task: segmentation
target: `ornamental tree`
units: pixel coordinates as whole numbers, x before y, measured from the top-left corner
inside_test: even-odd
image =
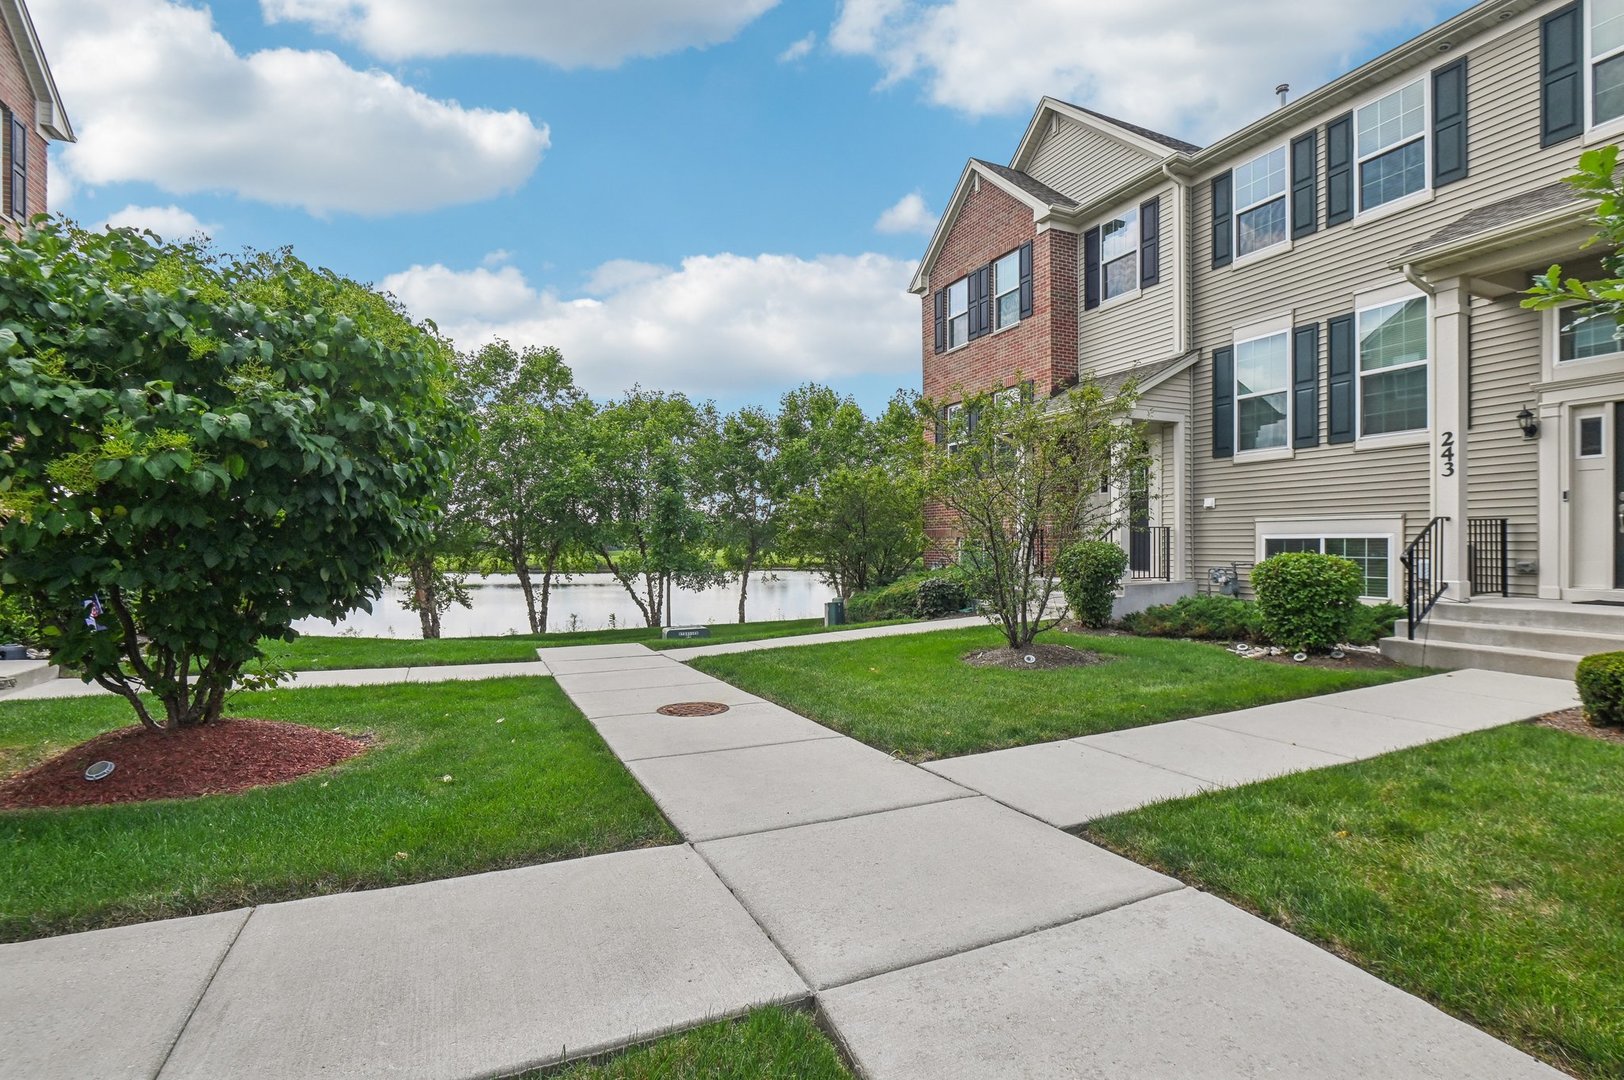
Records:
[[[285,251],[228,258],[121,229],[94,234],[42,220],[16,241],[0,240],[0,581],[42,614],[52,658],[127,699],[148,728],[166,730],[213,721],[265,639],[292,640],[294,621],[314,615],[335,620],[375,599],[391,566],[425,543],[467,424],[451,398],[450,348],[431,328],[415,325],[393,301],[349,280],[307,266]],[[150,710],[141,693],[154,694],[161,708]]]

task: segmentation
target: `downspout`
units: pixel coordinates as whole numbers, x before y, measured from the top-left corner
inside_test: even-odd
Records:
[[[1174,186],[1174,200],[1177,225],[1175,251],[1177,281],[1174,298],[1174,356],[1183,356],[1190,350],[1193,333],[1193,261],[1188,257],[1193,241],[1190,224],[1189,183],[1173,171],[1171,161],[1163,161],[1161,168],[1163,174]],[[1179,564],[1176,573],[1181,578],[1194,578],[1195,518],[1193,510],[1196,488],[1190,442],[1194,416],[1194,395],[1192,378],[1191,411],[1183,418],[1178,435],[1184,446],[1175,451],[1175,457],[1184,464],[1177,479],[1180,497],[1176,502],[1178,540],[1176,557]]]
[[[1188,266],[1188,248],[1190,242],[1188,216],[1188,183],[1172,171],[1171,162],[1162,162],[1161,171],[1175,186],[1175,211],[1177,226],[1175,250],[1177,282],[1174,301],[1174,356],[1183,356],[1190,349],[1193,279]]]
[[[1437,289],[1425,280],[1414,268],[1414,263],[1405,263],[1402,267],[1402,273],[1407,282],[1424,293],[1430,298],[1436,298]]]

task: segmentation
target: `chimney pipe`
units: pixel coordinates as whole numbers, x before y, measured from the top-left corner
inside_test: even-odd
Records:
[[[1275,88],[1275,92],[1278,96],[1279,102],[1279,107],[1284,107],[1288,102],[1288,97],[1290,90],[1290,85],[1287,83],[1281,83]]]

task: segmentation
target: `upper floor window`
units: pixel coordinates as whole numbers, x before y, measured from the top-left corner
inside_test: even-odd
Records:
[[[1234,352],[1237,452],[1282,449],[1288,445],[1290,384],[1290,364],[1289,333],[1282,332],[1265,337],[1236,342]]]
[[[1102,300],[1108,300],[1137,291],[1139,284],[1139,210],[1134,208],[1102,224],[1101,231]]]
[[[1427,299],[1419,296],[1362,309],[1357,315],[1359,411],[1361,436],[1379,436],[1426,429],[1429,423],[1428,404],[1429,321]]]
[[[1618,322],[1613,315],[1584,306],[1562,308],[1558,314],[1558,361],[1581,360],[1624,353],[1624,343],[1620,343]]]
[[[962,438],[968,434],[964,427],[965,415],[963,403],[957,403],[946,406],[943,416],[947,452],[951,455],[959,452],[963,445]]]
[[[1599,124],[1624,116],[1624,0],[1590,0],[1588,26],[1588,50],[1591,72],[1591,124]]]
[[[1360,210],[1368,210],[1423,190],[1427,187],[1425,137],[1427,114],[1425,80],[1418,80],[1358,109],[1355,115],[1356,148]]]
[[[952,348],[967,343],[969,339],[969,278],[963,278],[949,285],[947,292],[948,347]]]
[[[1020,292],[1019,249],[997,260],[993,265],[993,300],[995,327],[1000,328],[1017,323],[1020,319]]]
[[[1236,237],[1235,256],[1239,258],[1287,240],[1287,149],[1281,146],[1237,167],[1233,173]]]

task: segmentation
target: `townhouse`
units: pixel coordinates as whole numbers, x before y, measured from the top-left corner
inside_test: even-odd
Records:
[[[47,141],[74,142],[72,129],[24,0],[0,0],[0,226],[16,236],[23,221],[47,211]]]
[[[1041,101],[1009,164],[968,162],[911,285],[922,301],[923,391],[941,404],[1021,378],[1054,396],[1086,373],[1111,385],[1133,378],[1155,463],[1122,533],[1142,603],[1215,588],[1276,552],[1311,549],[1349,556],[1361,566],[1367,599],[1457,605],[1491,596],[1596,603],[1624,602],[1624,353],[1612,318],[1579,309],[1537,313],[1519,305],[1533,275],[1560,261],[1569,272],[1599,274],[1587,204],[1562,183],[1585,148],[1624,140],[1624,0],[1488,0],[1204,148],[1049,97]],[[927,520],[936,559],[950,556],[953,523],[937,510]]]

